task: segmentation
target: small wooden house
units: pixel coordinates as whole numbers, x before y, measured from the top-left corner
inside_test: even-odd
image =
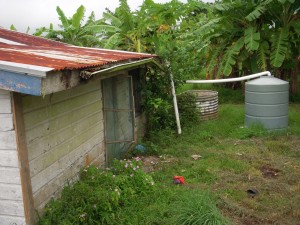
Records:
[[[36,220],[36,212],[42,212],[47,202],[53,197],[57,196],[66,183],[76,179],[80,169],[91,164],[95,164],[104,166],[127,149],[129,145],[136,141],[137,133],[137,125],[141,118],[140,108],[141,92],[141,83],[145,70],[145,64],[151,64],[156,63],[154,55],[73,46],[0,28],[0,225],[17,224],[34,224]]]

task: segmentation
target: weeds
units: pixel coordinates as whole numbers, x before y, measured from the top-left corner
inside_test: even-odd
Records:
[[[125,207],[138,198],[150,193],[154,190],[154,182],[151,176],[143,172],[141,163],[139,158],[134,158],[136,159],[128,160],[114,161],[113,165],[111,170],[102,170],[92,166],[82,171],[80,181],[74,185],[65,187],[63,191],[60,199],[51,202],[46,208],[45,216],[40,220],[40,224],[116,224],[115,221],[116,220],[115,213],[120,207]]]
[[[80,181],[74,185],[65,187],[60,199],[51,201],[46,208],[45,214],[38,223],[42,225],[51,224],[63,225],[68,224],[142,224],[192,224],[189,217],[184,223],[184,217],[193,211],[188,207],[194,207],[195,221],[199,220],[207,221],[207,224],[223,224],[224,219],[216,208],[215,201],[207,191],[197,190],[190,191],[182,186],[176,186],[170,183],[168,185],[162,182],[155,184],[151,175],[144,172],[140,158],[135,158],[131,160],[114,161],[112,168],[108,170],[102,170],[92,166],[82,171]]]
[[[184,225],[196,225],[200,224],[215,225],[224,225],[229,224],[220,213],[218,209],[215,204],[207,204],[210,202],[216,202],[211,197],[210,193],[206,191],[199,192],[199,191],[192,190],[186,194],[186,192],[179,196],[177,200],[173,202],[172,210],[175,215],[175,220],[173,224]]]
[[[234,104],[225,104],[220,106],[218,119],[209,121],[202,121],[183,128],[183,133],[179,137],[174,130],[164,130],[150,133],[150,140],[146,140],[143,144],[148,149],[145,157],[151,152],[160,157],[154,171],[147,173],[143,172],[141,161],[134,160],[119,161],[114,165],[114,169],[102,170],[92,167],[82,172],[81,181],[72,186],[66,187],[62,194],[62,198],[51,202],[47,208],[45,216],[41,219],[40,224],[160,224],[168,225],[185,224],[298,224],[300,216],[299,200],[300,175],[300,141],[299,137],[300,131],[300,110],[299,105],[291,105],[289,109],[289,128],[280,132],[268,132],[260,126],[244,127],[244,106]],[[171,178],[175,175],[185,176],[186,185],[174,185]],[[254,198],[249,197],[246,192],[250,188],[256,188],[260,194]],[[196,160],[190,157],[195,154],[202,156]],[[266,174],[273,171],[277,173],[272,175]],[[135,157],[140,152],[134,152]]]

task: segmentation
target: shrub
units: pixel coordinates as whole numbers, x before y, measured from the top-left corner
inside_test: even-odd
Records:
[[[188,125],[192,123],[199,122],[200,120],[200,114],[196,106],[196,96],[190,93],[184,92],[186,93],[179,94],[177,98],[178,102],[178,106],[180,115],[181,123],[183,126]]]
[[[83,170],[80,175],[80,181],[72,186],[66,186],[63,191],[60,199],[51,201],[46,207],[44,217],[40,219],[39,224],[92,224],[114,224],[115,216],[115,212],[121,207],[125,206],[135,199],[150,192],[154,189],[154,182],[151,176],[145,173],[142,169],[142,164],[139,158],[135,158],[130,160],[115,160],[113,163],[112,169],[103,170],[93,166]]]

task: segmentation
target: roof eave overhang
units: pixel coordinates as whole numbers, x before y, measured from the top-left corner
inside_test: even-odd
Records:
[[[80,85],[81,82],[79,78],[78,73],[72,73],[70,79],[73,81],[71,86],[62,84],[64,75],[57,70],[58,74],[48,74],[57,72],[52,68],[24,64],[14,63],[4,61],[0,61],[0,89],[2,89],[31,95],[40,96],[45,95],[72,88],[76,86]],[[111,74],[120,71],[124,70],[128,70],[139,67],[146,64],[151,64],[163,70],[162,66],[157,59],[154,57],[152,58],[143,59],[135,61],[128,61],[117,64],[110,65],[106,65],[108,68],[103,68],[92,72],[88,72],[88,70],[83,70],[79,73],[81,78],[89,79],[91,77],[106,78],[106,76],[99,76],[97,75]],[[85,73],[85,77],[81,76]]]
[[[54,68],[38,66],[26,64],[10,62],[6,61],[1,61],[0,59],[0,70],[3,70],[17,73],[24,74],[32,76],[39,77],[43,78],[46,77],[47,72],[54,70]]]

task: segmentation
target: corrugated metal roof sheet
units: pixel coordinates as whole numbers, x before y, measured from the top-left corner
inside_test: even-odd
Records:
[[[137,60],[156,57],[155,55],[122,51],[118,51],[103,49],[79,47],[66,44],[38,37],[0,28],[0,61],[37,66],[46,67],[56,70],[71,69],[80,69],[119,62],[126,62],[130,60],[136,61]]]

